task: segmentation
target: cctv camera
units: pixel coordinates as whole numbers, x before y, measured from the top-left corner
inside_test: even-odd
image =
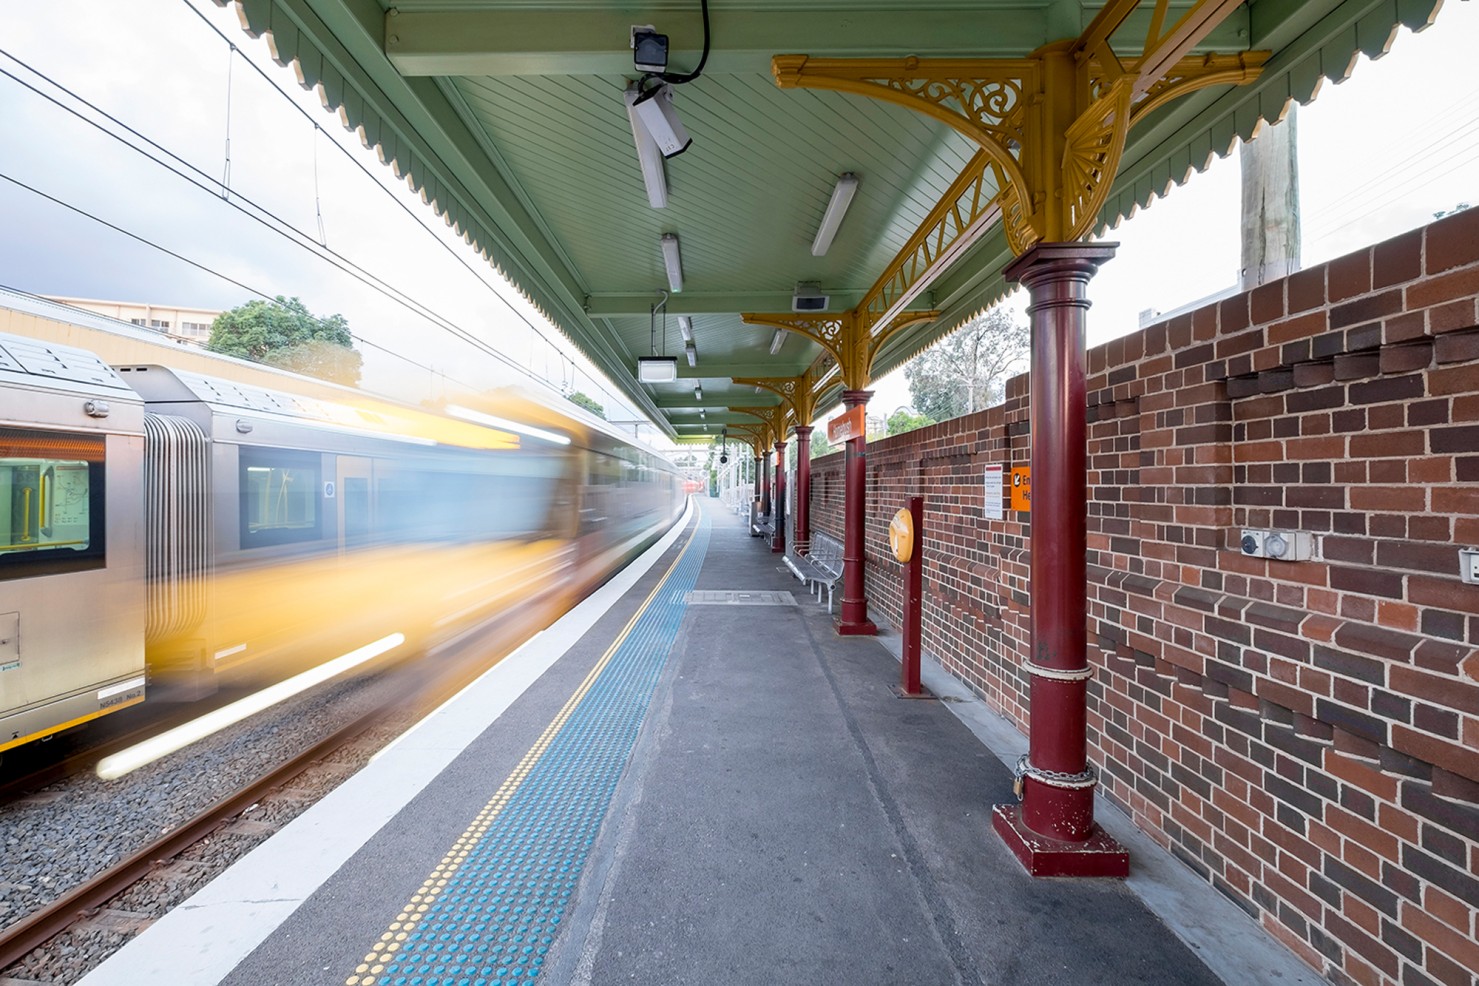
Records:
[[[680,154],[688,148],[692,141],[672,106],[673,90],[671,85],[662,84],[640,95],[632,105],[636,118],[654,141],[665,158],[670,158]]]
[[[719,458],[720,465],[727,464],[729,458],[727,454],[722,454]]]

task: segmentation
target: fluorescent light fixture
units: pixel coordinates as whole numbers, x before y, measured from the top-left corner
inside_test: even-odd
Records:
[[[655,141],[636,115],[632,107],[640,92],[634,82],[624,93],[628,114],[640,167],[650,206],[656,209],[666,208],[668,202],[668,192],[662,155]]]
[[[680,331],[685,342],[692,342],[693,338],[692,321],[690,316],[684,315],[679,315],[678,320]]]
[[[701,384],[696,384],[694,388],[694,395],[697,400],[702,400],[703,396],[702,391]]]
[[[849,171],[839,177],[825,211],[811,248],[812,256],[823,256],[828,252],[859,185],[859,177]]]
[[[670,158],[682,153],[691,145],[692,141],[672,106],[674,89],[671,85],[664,83],[637,95],[632,104],[632,112],[665,158]]]
[[[769,351],[772,356],[777,355],[785,342],[786,331],[782,329],[776,329],[770,344]]]
[[[405,642],[404,634],[394,633],[318,666],[107,757],[98,763],[96,773],[103,780],[115,779],[215,733],[391,650]]]
[[[670,289],[674,293],[681,293],[683,286],[683,276],[679,240],[676,233],[664,233],[661,238],[661,247],[665,269]]]
[[[696,345],[691,341],[687,341],[685,345],[684,349],[687,360],[690,367],[696,367],[697,360]]]
[[[644,383],[654,383],[671,382],[677,379],[676,357],[638,357],[638,381]]]
[[[466,421],[488,427],[505,430],[560,445],[569,445],[571,440],[568,436],[527,425],[522,424],[457,405],[448,405],[445,410],[448,414]]]

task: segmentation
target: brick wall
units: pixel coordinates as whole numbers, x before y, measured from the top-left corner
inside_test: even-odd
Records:
[[[1479,545],[1479,209],[1474,210],[1098,347],[1089,353],[1090,578],[1090,757],[1101,769],[1103,792],[1151,835],[1335,983],[1474,984],[1479,966],[1479,587],[1460,582],[1457,548]],[[870,445],[867,464],[869,607],[898,625],[902,573],[887,549],[887,521],[910,494],[927,495],[925,648],[1019,726],[1026,722],[1029,516],[1008,510],[1004,521],[982,520],[984,465],[1029,463],[1026,377],[1013,380],[1003,406]],[[1321,535],[1322,558],[1298,563],[1245,558],[1237,544],[1241,527],[1289,528]],[[841,455],[814,462],[814,524],[841,537]]]

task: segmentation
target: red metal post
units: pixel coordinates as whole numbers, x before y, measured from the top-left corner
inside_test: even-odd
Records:
[[[762,457],[756,454],[753,458],[753,477],[754,491],[751,510],[751,536],[759,536],[758,532],[754,529],[760,518],[762,503]]]
[[[901,671],[901,694],[912,697],[923,695],[921,680],[922,589],[924,526],[924,498],[920,496],[909,497],[908,508],[912,520],[913,540],[912,552],[906,567],[906,588],[903,618],[903,649]]]
[[[773,519],[773,538],[771,547],[772,553],[784,553],[786,548],[785,527],[786,494],[785,487],[785,457],[786,441],[777,441],[775,445],[775,487]]]
[[[761,515],[769,518],[772,514],[771,479],[771,472],[769,467],[768,454],[761,459],[756,461],[761,463]]]
[[[868,617],[864,572],[866,452],[866,436],[860,435],[845,442],[845,496],[842,594],[837,632],[842,635],[876,635],[876,627]],[[866,405],[873,392],[864,390],[849,390],[842,393],[843,404],[849,409]]]
[[[809,514],[809,502],[811,483],[810,462],[810,436],[813,430],[812,426],[797,426],[794,430],[797,437],[798,467],[793,547],[798,555],[805,555],[809,553],[810,539]]]
[[[995,805],[994,828],[1033,875],[1123,876],[1128,874],[1128,854],[1093,821],[1095,773],[1088,765],[1086,739],[1086,687],[1091,671],[1087,658],[1086,546],[1087,425],[1084,333],[1088,283],[1099,267],[1113,256],[1117,244],[1041,243],[1006,267],[1005,276],[1028,287],[1032,336],[1030,400],[1032,492],[1030,554],[1030,691],[1029,754],[1019,766],[1022,805]]]

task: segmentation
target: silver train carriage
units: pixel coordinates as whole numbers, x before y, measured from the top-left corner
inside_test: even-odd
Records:
[[[419,649],[505,612],[549,620],[671,525],[684,500],[680,475],[661,456],[625,441],[596,419],[526,395],[494,397],[444,415],[375,398],[307,380],[298,394],[155,365],[109,367],[84,351],[0,334],[0,502],[7,503],[0,573],[0,752],[143,700],[145,687],[188,698],[229,677],[274,679],[394,632]]]

